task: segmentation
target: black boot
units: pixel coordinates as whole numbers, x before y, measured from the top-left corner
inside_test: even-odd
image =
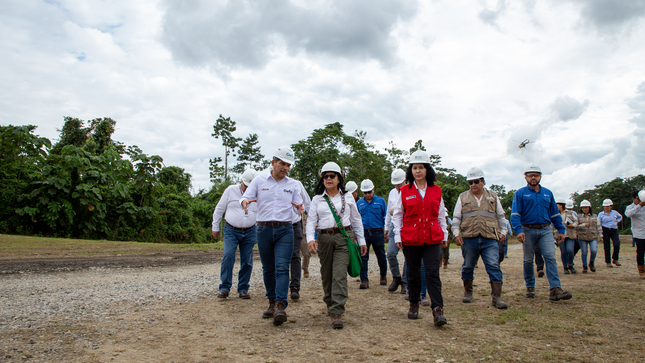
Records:
[[[392,292],[396,291],[401,284],[401,277],[393,277],[393,278],[392,282],[388,288],[389,293],[390,292]]]

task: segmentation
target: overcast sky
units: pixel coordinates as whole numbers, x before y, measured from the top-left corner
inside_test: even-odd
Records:
[[[488,183],[501,184],[512,190],[526,185],[521,172],[528,163],[538,163],[544,172],[543,185],[563,197],[617,177],[627,177],[645,173],[645,2],[641,0],[537,0],[507,1],[438,0],[430,1],[349,0],[339,1],[299,0],[290,1],[138,0],[91,1],[85,0],[4,0],[0,2],[0,124],[38,124],[37,134],[56,140],[65,115],[86,120],[109,116],[118,122],[114,139],[163,157],[165,164],[181,166],[193,175],[194,190],[209,188],[208,159],[224,154],[220,141],[209,136],[219,113],[237,122],[239,138],[258,132],[263,154],[270,155],[277,146],[292,144],[310,135],[313,129],[338,121],[345,125],[345,131],[366,130],[368,141],[382,151],[390,141],[405,150],[421,138],[431,154],[441,154],[444,166],[463,174],[472,166],[483,167]],[[524,139],[531,140],[524,150],[517,147]]]

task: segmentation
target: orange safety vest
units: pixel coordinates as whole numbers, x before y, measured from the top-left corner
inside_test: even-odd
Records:
[[[442,196],[441,188],[436,185],[427,187],[425,197],[422,198],[414,182],[410,188],[408,185],[401,187],[400,191],[401,195],[401,199],[404,210],[401,232],[401,237],[403,245],[418,246],[425,244],[429,245],[442,243],[444,239],[444,234],[438,219],[438,214]]]

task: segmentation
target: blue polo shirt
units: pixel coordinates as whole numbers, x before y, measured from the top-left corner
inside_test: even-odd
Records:
[[[364,229],[371,229],[382,228],[384,227],[385,219],[387,212],[387,203],[383,198],[375,195],[370,203],[363,198],[359,199],[356,204],[362,219]]]
[[[512,227],[516,234],[523,233],[522,224],[529,225],[552,223],[559,233],[564,234],[565,230],[564,226],[552,192],[546,188],[540,186],[540,190],[537,192],[528,185],[516,191],[514,195],[512,206],[511,221]]]

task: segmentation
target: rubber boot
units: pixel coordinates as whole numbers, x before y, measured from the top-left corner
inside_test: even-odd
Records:
[[[639,273],[639,277],[642,279],[645,279],[645,265],[639,265],[638,268]]]
[[[470,303],[472,302],[473,288],[473,279],[469,279],[467,280],[463,280],[464,290],[464,295],[462,299],[463,304],[464,303]]]
[[[492,305],[496,307],[498,309],[506,309],[508,308],[508,304],[504,302],[501,298],[501,294],[502,288],[503,283],[498,281],[494,282],[491,282],[491,289]]]

